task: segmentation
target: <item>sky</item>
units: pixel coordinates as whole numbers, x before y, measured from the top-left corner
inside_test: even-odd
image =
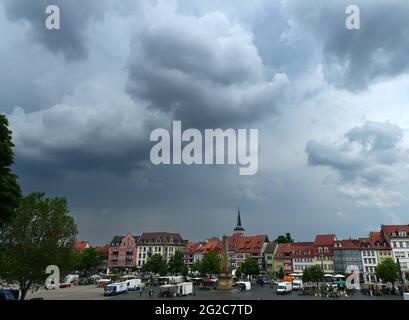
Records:
[[[80,239],[95,245],[107,243],[116,235],[154,231],[178,232],[186,239],[199,240],[231,233],[235,225],[238,206],[246,234],[267,234],[271,239],[289,231],[298,242],[312,240],[316,234],[334,233],[340,238],[363,236],[385,224],[408,224],[409,168],[409,36],[409,2],[404,0],[352,0],[360,9],[360,30],[347,30],[345,9],[352,1],[300,0],[257,0],[249,1],[227,0],[138,0],[0,0],[0,112],[7,115],[15,144],[15,171],[24,192],[44,191],[48,197],[67,196],[70,211],[78,226]],[[157,128],[170,128],[173,120],[180,120],[184,128],[259,129],[259,168],[255,175],[239,176],[239,165],[153,165],[150,161],[150,133]],[[47,30],[45,8],[50,4],[58,5],[61,13],[61,30]]]

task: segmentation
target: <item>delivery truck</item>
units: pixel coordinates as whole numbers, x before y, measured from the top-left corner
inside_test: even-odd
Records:
[[[112,283],[108,285],[104,288],[104,296],[111,296],[123,293],[126,293],[128,289],[127,288],[127,282],[119,282],[117,283]]]
[[[292,291],[292,286],[291,282],[282,282],[278,283],[276,291],[277,294],[290,294]]]

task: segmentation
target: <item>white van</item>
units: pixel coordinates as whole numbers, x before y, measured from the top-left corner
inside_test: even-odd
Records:
[[[303,284],[302,280],[294,280],[292,283],[292,290],[296,291],[298,290],[302,290],[303,288]]]
[[[277,294],[288,294],[292,292],[292,284],[289,282],[282,282],[278,283],[276,291]]]
[[[144,288],[145,286],[141,279],[129,279],[125,281],[127,285],[127,290],[130,291],[135,291],[140,288]]]
[[[118,283],[112,283],[107,285],[104,289],[104,296],[111,296],[127,292],[127,283],[125,282],[120,282]]]

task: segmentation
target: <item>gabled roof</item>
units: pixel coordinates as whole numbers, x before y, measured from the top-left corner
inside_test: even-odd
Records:
[[[314,242],[314,245],[321,246],[333,246],[336,239],[336,235],[334,234],[325,234],[323,235],[316,235]]]
[[[242,253],[259,253],[262,251],[264,244],[269,241],[267,235],[246,236],[240,233],[235,233],[227,238],[229,250],[230,251]]]
[[[145,232],[139,237],[139,242],[152,242],[169,243],[171,239],[174,242],[185,242],[179,233],[159,232]]]
[[[108,255],[109,253],[109,248],[110,248],[109,244],[107,244],[103,246],[101,247],[102,246],[97,246],[93,249],[97,252],[102,253]]]
[[[274,257],[277,258],[291,258],[292,256],[293,244],[291,243],[279,243],[278,245],[277,243],[277,248],[276,253]]]
[[[337,240],[335,243],[334,250],[343,249],[360,249],[360,246],[359,239],[348,239],[344,240]],[[341,247],[338,247],[337,244],[341,244]]]
[[[400,231],[404,231],[408,233],[409,235],[409,225],[382,225],[381,227],[381,231],[382,231],[388,234],[388,235],[395,232]]]
[[[266,247],[265,252],[266,253],[274,253],[277,246],[277,243],[275,242],[269,242]]]
[[[111,247],[112,246],[120,245],[124,237],[125,236],[119,236],[118,235],[114,236],[114,237],[110,243]]]
[[[315,250],[316,248],[312,242],[301,242],[297,243],[293,243],[291,246],[292,250],[292,257],[297,258],[307,257],[311,257],[315,255]]]
[[[193,254],[197,249],[200,245],[200,243],[198,242],[189,242],[191,241],[187,242],[185,249],[185,254]]]

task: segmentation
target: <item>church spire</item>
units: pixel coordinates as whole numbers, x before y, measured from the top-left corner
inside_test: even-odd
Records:
[[[235,232],[243,233],[245,229],[243,227],[241,223],[240,208],[238,208],[237,220],[237,224],[235,228],[234,229]]]

